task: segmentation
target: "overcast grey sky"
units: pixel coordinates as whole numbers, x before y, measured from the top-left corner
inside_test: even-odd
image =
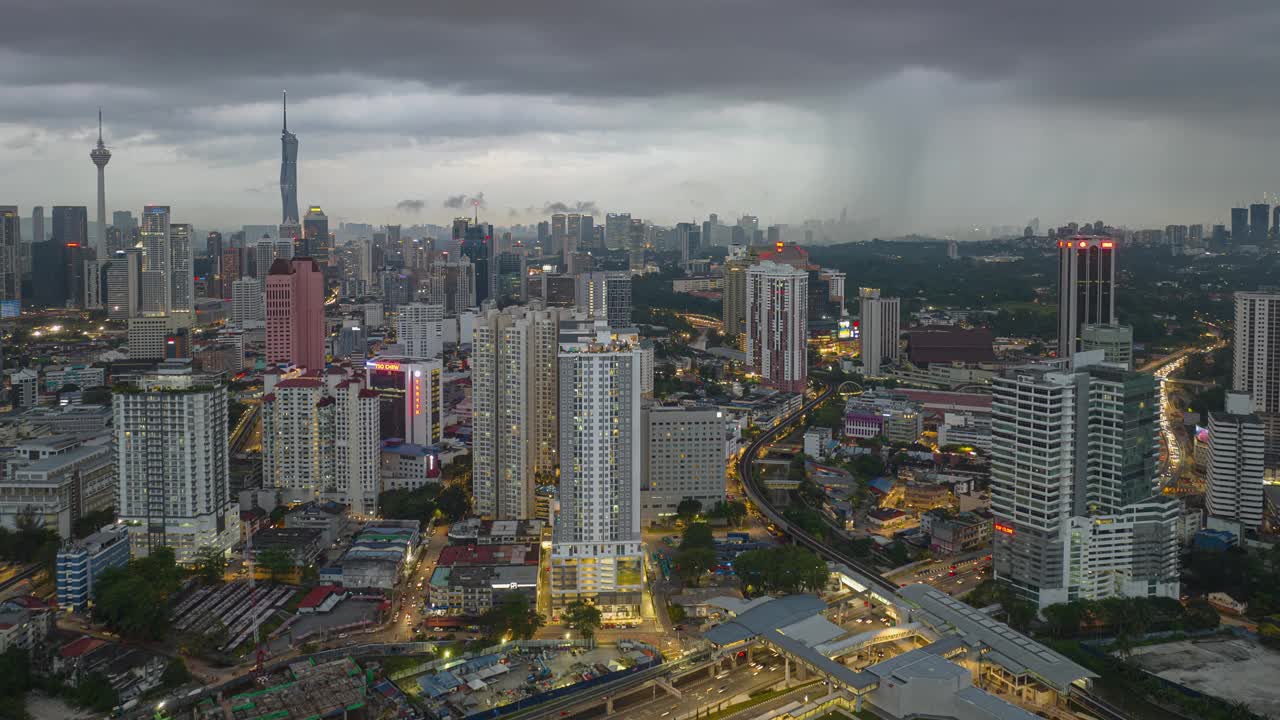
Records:
[[[96,108],[103,105],[113,158],[108,168],[108,206],[138,210],[145,203],[173,204],[176,218],[206,225],[278,221],[279,92],[290,90],[290,127],[299,137],[299,202],[324,205],[331,218],[377,222],[445,221],[455,213],[449,198],[482,194],[496,223],[538,220],[554,202],[629,212],[663,222],[751,212],[767,224],[849,213],[903,231],[1043,219],[1046,223],[1097,218],[1132,226],[1221,221],[1230,206],[1280,191],[1280,95],[1273,87],[1280,65],[1280,2],[1258,0],[1010,2],[983,0],[866,3],[842,0],[647,0],[630,2],[351,0],[0,0],[0,179],[0,204],[93,204],[94,172],[89,159]]]

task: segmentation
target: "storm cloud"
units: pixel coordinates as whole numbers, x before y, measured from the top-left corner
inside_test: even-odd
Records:
[[[396,210],[408,213],[418,213],[422,211],[426,204],[424,200],[416,199],[407,199],[399,201],[396,205]]]
[[[600,210],[597,204],[593,201],[578,201],[570,203],[560,202],[549,202],[544,205],[543,210],[545,214],[562,213],[575,213],[592,215],[596,215],[600,214]]]
[[[661,221],[687,220],[692,208],[757,214],[770,223],[836,215],[841,207],[893,229],[914,230],[962,224],[1098,218],[1134,224],[1206,223],[1225,217],[1227,207],[1280,189],[1280,147],[1269,139],[1280,113],[1280,96],[1266,90],[1280,61],[1280,4],[1256,0],[1217,4],[1180,0],[1151,4],[1083,0],[1026,7],[1008,0],[867,5],[829,0],[658,0],[585,6],[569,0],[487,1],[427,6],[411,0],[356,5],[336,0],[197,3],[0,0],[9,31],[0,38],[0,163],[25,181],[0,202],[91,204],[93,170],[85,155],[96,137],[95,108],[103,106],[114,156],[107,170],[109,203],[122,209],[161,199],[207,221],[248,222],[279,213],[247,190],[273,178],[279,155],[280,90],[290,90],[289,128],[299,136],[299,199],[376,221],[378,212],[420,212],[428,219],[447,220],[459,186],[482,186],[513,206],[585,212],[578,202],[542,200],[592,195],[591,212],[622,211]],[[405,208],[395,199],[421,193],[448,198],[440,207]],[[121,42],[144,28],[147,42]]]

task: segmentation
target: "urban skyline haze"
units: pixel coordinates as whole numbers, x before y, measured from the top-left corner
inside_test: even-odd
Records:
[[[1094,7],[1090,1],[1014,14],[1000,1],[863,9],[821,3],[703,2],[662,11],[650,4],[595,9],[586,17],[576,3],[484,3],[445,9],[392,1],[365,9],[332,2],[260,6],[236,0],[209,7],[144,1],[121,6],[73,1],[53,4],[3,0],[15,27],[58,27],[60,41],[52,45],[38,33],[10,33],[0,43],[0,89],[7,110],[0,122],[0,161],[18,178],[5,200],[23,206],[93,205],[94,183],[83,154],[95,143],[95,109],[105,107],[105,139],[113,150],[108,201],[112,209],[165,203],[202,228],[278,218],[279,92],[294,94],[292,129],[299,137],[298,200],[326,207],[336,221],[443,223],[456,214],[457,197],[483,196],[495,223],[534,222],[557,203],[626,211],[661,223],[743,211],[792,225],[814,216],[876,221],[884,236],[972,225],[1019,224],[1036,215],[1056,223],[1100,217],[1133,227],[1226,220],[1225,212],[1280,188],[1270,174],[1280,155],[1268,138],[1276,100],[1263,89],[1280,52],[1269,39],[1280,22],[1280,8],[1257,1],[1215,7],[1178,0],[1153,13],[1138,5]],[[146,44],[118,41],[141,26],[149,28]],[[185,39],[194,27],[209,41],[194,49]],[[477,47],[492,48],[490,59],[474,61]]]

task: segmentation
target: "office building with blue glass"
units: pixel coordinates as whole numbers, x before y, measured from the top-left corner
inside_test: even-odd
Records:
[[[56,557],[56,590],[59,606],[66,610],[81,611],[87,608],[94,596],[96,580],[109,568],[125,566],[130,558],[128,534],[124,525],[115,525],[104,528],[82,540],[65,544]]]

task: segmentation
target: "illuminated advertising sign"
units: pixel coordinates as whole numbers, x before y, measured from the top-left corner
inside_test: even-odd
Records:
[[[370,360],[366,362],[366,367],[378,371],[387,371],[398,372],[402,370],[401,364],[397,362],[375,361]]]
[[[837,333],[837,338],[842,340],[854,338],[852,321],[847,319],[843,319],[838,322]]]
[[[996,522],[993,527],[997,531],[1009,535],[1015,535],[1015,530],[1013,526],[1002,523]]]

